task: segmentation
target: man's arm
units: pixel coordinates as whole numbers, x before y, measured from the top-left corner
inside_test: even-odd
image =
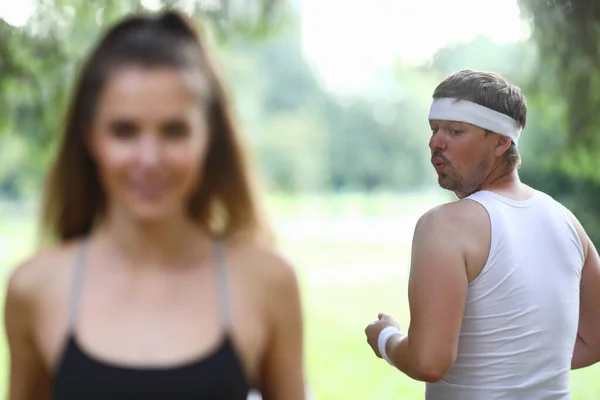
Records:
[[[442,206],[432,210],[421,217],[416,227],[413,242],[410,278],[408,287],[411,321],[407,336],[403,337],[399,335],[390,339],[386,346],[386,351],[394,365],[400,370],[414,379],[430,382],[439,381],[453,364],[456,358],[460,332],[468,288],[468,280],[466,260],[466,243],[471,242],[473,219],[482,218],[487,221],[487,215],[483,208],[464,202],[458,202]]]
[[[584,229],[578,220],[570,213],[571,219],[579,235],[583,245],[585,261],[582,271],[580,290],[580,303],[579,326],[572,361],[572,369],[577,369],[586,367],[594,364],[600,361],[600,258],[597,250],[587,235]]]

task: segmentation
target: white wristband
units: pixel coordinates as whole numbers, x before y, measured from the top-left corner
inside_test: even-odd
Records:
[[[394,366],[388,356],[386,352],[386,345],[388,340],[393,336],[398,334],[402,335],[401,331],[395,327],[391,326],[383,329],[380,333],[378,339],[378,343],[379,351],[383,359],[385,359],[390,365]]]

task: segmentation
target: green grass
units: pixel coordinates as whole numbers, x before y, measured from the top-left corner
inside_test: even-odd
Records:
[[[306,321],[306,354],[309,385],[316,400],[423,399],[424,386],[395,371],[373,355],[365,340],[364,327],[382,311],[392,313],[405,328],[409,321],[406,291],[411,238],[415,220],[422,212],[445,199],[434,192],[426,196],[415,194],[399,197],[388,195],[367,196],[352,195],[330,198],[317,197],[303,198],[276,196],[269,199],[272,212],[281,221],[277,226],[280,233],[284,250],[300,271]],[[17,213],[0,220],[0,274],[28,255],[32,248],[32,219],[25,214]],[[600,365],[572,373],[572,400],[597,400],[600,392]],[[3,333],[0,329],[0,390],[7,385],[7,353]],[[375,220],[357,221],[356,216],[381,217]],[[3,248],[9,250],[8,258],[2,252]],[[4,286],[0,284],[0,293],[3,297]]]

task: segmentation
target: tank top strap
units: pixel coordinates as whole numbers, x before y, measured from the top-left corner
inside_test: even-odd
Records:
[[[477,202],[483,205],[491,201],[494,201],[495,197],[494,198],[494,193],[489,191],[484,190],[480,190],[466,197],[466,199],[469,199]]]
[[[213,239],[212,249],[213,255],[213,264],[215,268],[217,277],[217,291],[219,299],[220,314],[225,331],[229,334],[231,326],[231,314],[229,296],[229,289],[227,272],[226,251],[225,245],[223,241],[217,239]]]
[[[81,301],[85,262],[85,258],[87,251],[88,244],[87,240],[83,240],[78,246],[75,256],[75,264],[73,270],[70,293],[69,300],[68,329],[70,334],[75,334],[78,319],[79,307]]]
[[[498,203],[498,197],[492,192],[482,190],[474,193],[469,196],[465,198],[474,201],[478,203],[487,211],[493,231],[497,222]]]
[[[212,244],[213,263],[216,271],[217,279],[217,292],[219,300],[220,313],[225,330],[228,332],[231,326],[231,314],[229,296],[229,289],[227,273],[226,257],[225,246],[223,242],[215,239]],[[87,241],[83,241],[78,246],[76,253],[75,262],[71,285],[69,301],[68,328],[71,335],[75,332],[78,320],[81,299],[85,268],[85,258],[88,246]]]

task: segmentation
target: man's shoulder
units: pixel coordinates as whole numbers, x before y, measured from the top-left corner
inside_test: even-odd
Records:
[[[480,225],[489,226],[489,218],[486,209],[480,203],[466,199],[462,199],[457,201],[441,204],[432,208],[423,214],[419,219],[418,224],[430,226],[433,228],[438,227],[444,227],[463,230],[472,227],[476,227]]]
[[[462,260],[461,266],[466,268],[467,276],[470,280],[477,276],[485,264],[491,244],[491,222],[486,210],[478,203],[467,200],[459,200],[454,202],[443,204],[433,208],[426,212],[419,220],[416,227],[413,245],[418,252],[433,252],[444,255],[444,258],[459,257],[454,260]]]
[[[490,240],[491,222],[486,210],[477,202],[465,200],[460,200],[440,205],[429,210],[420,217],[416,225],[414,237],[417,242],[430,242],[434,246],[449,246],[458,250],[463,249],[479,248]]]
[[[564,204],[554,196],[548,193],[535,189],[536,195],[545,199],[548,205],[550,203],[551,210],[554,212],[558,211],[579,237],[581,244],[582,250],[586,255],[589,242],[589,238],[582,224],[573,212]]]

